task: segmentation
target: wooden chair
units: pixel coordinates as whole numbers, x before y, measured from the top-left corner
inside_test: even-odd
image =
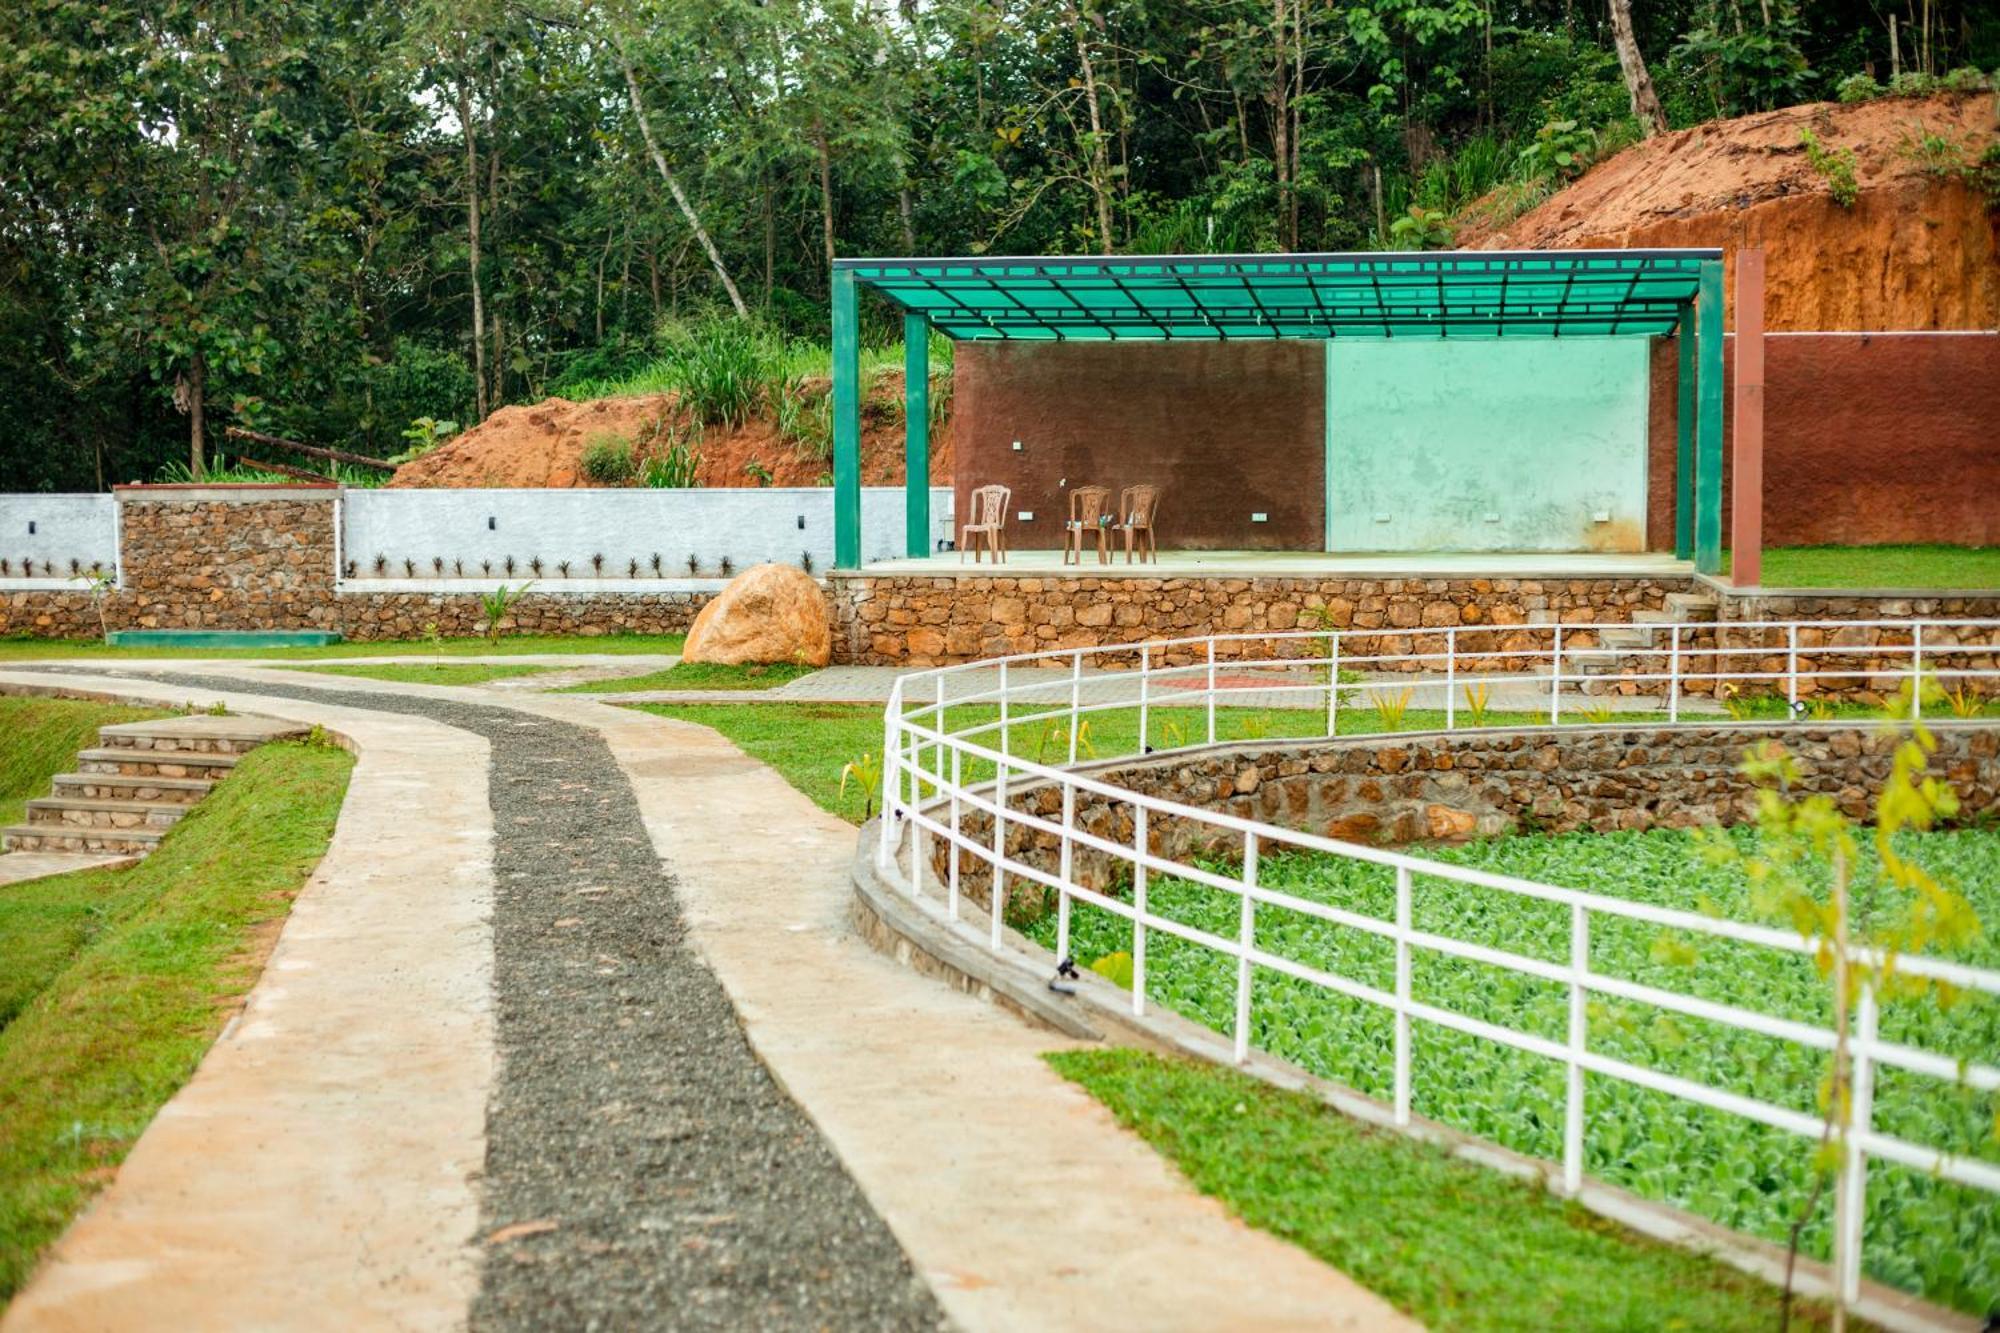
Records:
[[[1152,564],[1158,562],[1154,523],[1158,500],[1158,488],[1148,484],[1125,487],[1120,493],[1118,531],[1122,532],[1127,563],[1131,565],[1136,544],[1143,562],[1149,553]]]
[[[1071,491],[1069,519],[1065,526],[1064,564],[1071,563],[1071,553],[1075,554],[1075,563],[1081,564],[1084,541],[1087,535],[1094,535],[1100,564],[1110,563],[1108,540],[1109,515],[1107,509],[1110,492],[1108,488],[1099,486],[1082,486]]]
[[[983,537],[995,563],[1003,562],[1006,555],[1004,523],[1011,496],[1011,488],[996,484],[976,488],[970,493],[969,521],[962,526],[959,544],[962,564],[968,547],[972,550],[975,563],[979,562],[979,548],[974,538]]]

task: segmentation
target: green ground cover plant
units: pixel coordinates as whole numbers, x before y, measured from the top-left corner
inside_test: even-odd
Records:
[[[0,825],[22,822],[26,800],[47,795],[52,776],[72,770],[78,751],[95,745],[100,726],[165,716],[160,710],[88,701],[29,696],[0,696],[0,736],[7,739],[0,747]]]
[[[1650,1241],[1529,1184],[1450,1157],[1438,1148],[1358,1124],[1307,1095],[1280,1090],[1235,1071],[1128,1050],[1074,1050],[1046,1056],[1055,1070],[1088,1091],[1178,1167],[1198,1189],[1217,1198],[1246,1222],[1297,1244],[1436,1329],[1481,1333],[1652,1329],[1769,1331],[1777,1326],[1777,1289],[1704,1256]],[[1826,1327],[1826,1310],[1795,1306],[1795,1327]]]
[[[816,672],[819,668],[792,663],[726,665],[722,664],[682,662],[664,670],[641,675],[584,682],[564,688],[563,692],[596,693],[647,690],[753,690],[772,689]]]
[[[1885,545],[1877,546],[1821,546],[1774,548],[1763,551],[1762,585],[1766,587],[1931,588],[1976,589],[2000,588],[2000,546],[1972,547],[1941,545]],[[1724,577],[1730,569],[1729,552],[1724,552]]]
[[[553,668],[539,665],[446,661],[434,662],[291,666],[285,669],[325,674],[369,678],[395,682],[448,686],[476,685],[490,681],[543,673]]]
[[[188,1078],[262,966],[262,946],[327,846],[352,767],[351,756],[332,746],[288,742],[260,747],[172,830],[152,855],[130,870],[85,872],[0,887],[0,1082],[0,1300],[16,1291],[42,1249],[110,1176],[158,1109]]]
[[[1587,1079],[1587,1173],[1781,1244],[1812,1184],[1813,1142],[1595,1075]],[[1515,836],[1434,849],[1436,860],[1740,921],[1759,919],[1741,866],[1712,863],[1687,831]],[[1869,1275],[1965,1310],[1983,1311],[2000,1298],[2000,1217],[1990,1197],[1879,1162],[1870,1167],[1866,1245]],[[1565,1075],[1560,1064],[1419,1022],[1413,1024],[1413,1110],[1542,1159],[1560,1159]],[[1595,915],[1591,922],[1591,963],[1598,972],[1796,1020],[1830,1022],[1828,988],[1810,959],[1703,937],[1671,937],[1651,925]],[[1599,997],[1589,1009],[1592,1050],[1816,1115],[1825,1055],[1646,1006]],[[1252,984],[1251,1043],[1319,1075],[1385,1100],[1393,1094],[1393,1019],[1389,1012],[1259,968]],[[1418,875],[1412,893],[1415,928],[1561,964],[1569,955],[1567,908]],[[1558,984],[1417,950],[1412,993],[1420,1001],[1560,1042],[1566,1035],[1567,989]],[[1995,1098],[1884,1069],[1876,1085],[1875,1124],[1890,1132],[2000,1162]],[[1258,946],[1280,956],[1393,991],[1394,946],[1380,937],[1267,905],[1256,913]],[[1234,1033],[1235,962],[1156,930],[1148,933],[1146,989],[1151,1000],[1224,1034]],[[1389,922],[1395,917],[1393,872],[1346,858],[1291,853],[1260,860],[1261,884]],[[1968,897],[1984,919],[2000,911],[2000,832],[1972,829],[1899,836],[1897,846]],[[1968,998],[1950,1008],[1885,1006],[1882,1035],[1960,1058],[1990,1060],[2000,1047],[2000,1004]],[[1238,935],[1239,900],[1209,887],[1157,875],[1148,883],[1148,907],[1167,918],[1231,939]],[[1071,952],[1083,964],[1133,949],[1130,924],[1097,908],[1073,907]],[[1827,1257],[1831,1208],[1822,1208],[1802,1232],[1802,1253]],[[2000,966],[2000,944],[1989,936],[1945,954],[1983,967]],[[1053,949],[1057,923],[1051,913],[1025,925],[1030,937]],[[1856,867],[1857,886],[1872,881],[1872,846]],[[1742,828],[1726,835],[1748,853],[1756,835]],[[1224,857],[1205,864],[1233,875],[1237,867]]]
[[[685,637],[677,635],[611,635],[589,636],[511,635],[494,640],[483,637],[355,641],[296,648],[179,648],[140,646],[113,647],[96,641],[35,638],[0,638],[0,662],[77,658],[82,659],[230,659],[278,662],[406,655],[436,655],[641,654],[678,655]]]

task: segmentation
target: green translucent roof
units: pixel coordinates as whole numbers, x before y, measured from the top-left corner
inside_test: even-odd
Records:
[[[1686,303],[1694,299],[1702,264],[1722,257],[1717,249],[1483,251],[1203,256],[880,259],[837,259],[836,265],[951,338],[1049,340],[1494,336],[1658,335],[1674,332]]]

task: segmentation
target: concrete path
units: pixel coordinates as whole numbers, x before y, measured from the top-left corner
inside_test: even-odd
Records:
[[[970,1329],[1039,1329],[1106,1322],[1151,1329],[1394,1329],[1414,1326],[1376,1296],[1288,1244],[1244,1226],[1186,1184],[1166,1162],[1039,1058],[1065,1041],[904,968],[869,948],[848,925],[853,828],[821,812],[774,773],[708,730],[608,707],[583,696],[501,696],[490,690],[433,688],[206,664],[203,673],[228,670],[253,694],[259,682],[324,682],[327,689],[487,703],[596,729],[631,783],[649,838],[673,875],[692,941],[726,988],[752,1046],[825,1137],[958,1325]],[[311,1269],[291,1288],[295,1306],[352,1299]],[[265,1196],[263,1173],[246,1169],[233,1188]],[[317,713],[320,706],[288,702],[282,708]],[[265,1205],[294,1206],[290,1193]],[[122,1173],[106,1202],[126,1188]]]
[[[453,1328],[461,1325],[478,1280],[473,1239],[492,1053],[490,905],[492,893],[486,743],[457,729],[381,713],[99,676],[3,671],[0,683],[67,684],[171,703],[221,700],[234,709],[327,726],[353,739],[359,752],[332,845],[296,901],[260,981],[189,1081],[141,1136],[110,1185],[60,1240],[0,1321],[4,1333],[53,1330]]]
[[[126,855],[101,855],[74,853],[39,852],[10,852],[0,855],[0,887],[45,877],[85,870],[124,866],[136,863],[138,858]]]

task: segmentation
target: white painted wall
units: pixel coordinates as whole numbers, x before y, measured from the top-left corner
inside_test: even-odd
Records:
[[[52,582],[71,585],[70,560],[76,560],[85,571],[95,562],[108,571],[114,569],[118,558],[116,502],[111,494],[14,494],[0,494],[0,556],[9,562],[8,571],[0,579],[7,586],[47,586]],[[30,581],[22,579],[21,566],[26,560],[33,560],[36,572]],[[54,577],[42,573],[44,564],[55,565]]]
[[[834,565],[833,491],[822,488],[608,489],[388,489],[343,491],[341,523],[342,563],[353,562],[358,581],[372,580],[376,556],[387,556],[391,577],[403,578],[405,558],[416,561],[418,579],[432,579],[434,558],[443,557],[448,578],[460,560],[467,576],[477,576],[479,561],[492,560],[495,574],[510,554],[517,561],[517,577],[526,577],[529,559],[540,556],[547,579],[556,578],[558,561],[570,561],[572,578],[590,576],[592,554],[603,554],[605,575],[623,580],[634,557],[648,574],[654,552],[661,554],[663,575],[685,580],[689,555],[697,557],[702,575],[714,576],[725,556],[737,572],[759,562],[801,564],[802,553],[811,552],[814,573],[824,573]],[[904,557],[904,488],[871,486],[862,491],[863,561]],[[951,489],[931,489],[932,543],[950,533]]]

